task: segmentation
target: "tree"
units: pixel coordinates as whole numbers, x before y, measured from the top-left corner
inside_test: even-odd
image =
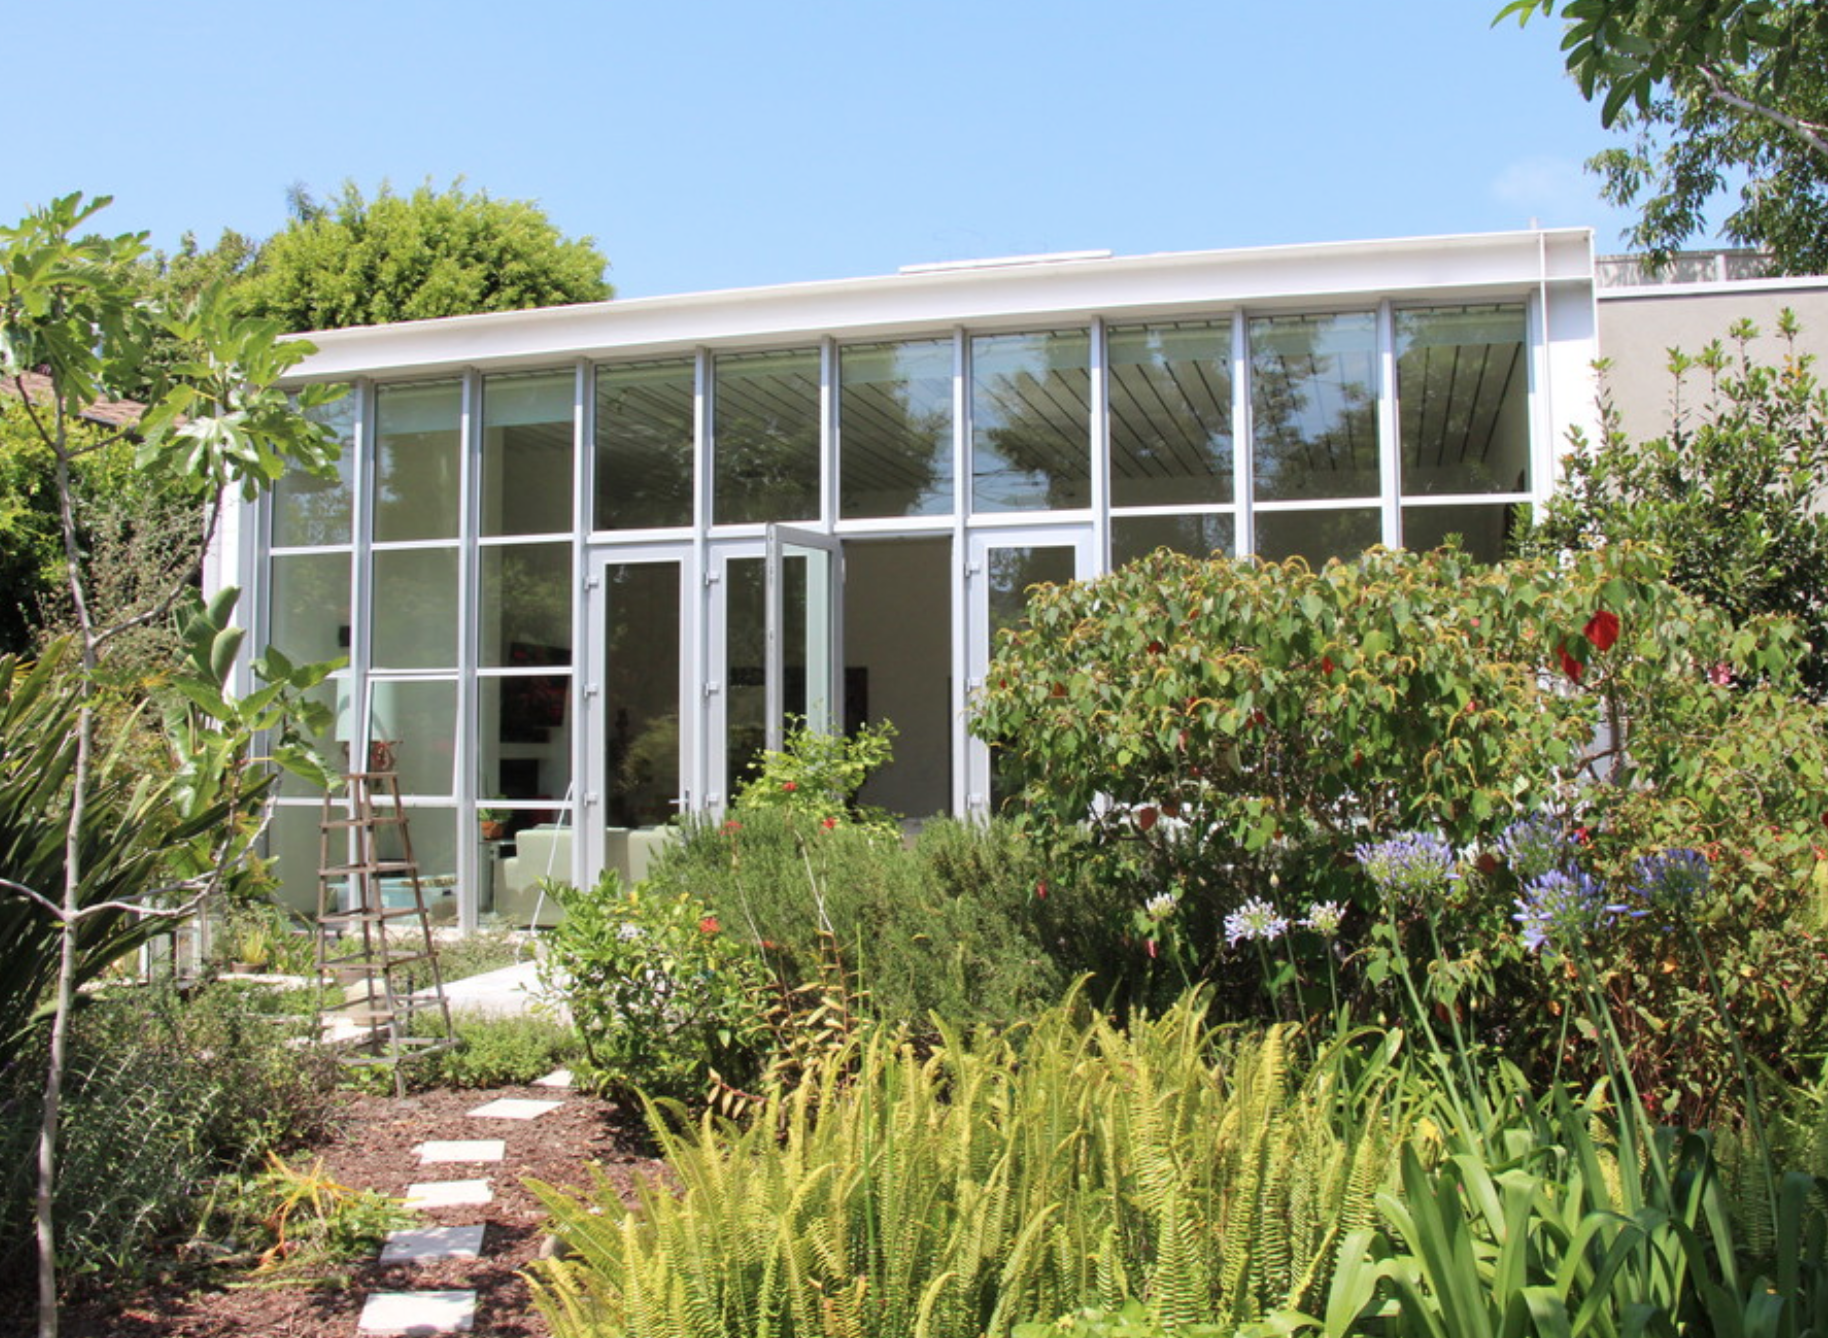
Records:
[[[1807,694],[1828,702],[1828,515],[1819,506],[1819,491],[1828,477],[1828,392],[1814,376],[1811,357],[1795,352],[1796,319],[1786,310],[1778,327],[1788,349],[1778,366],[1763,365],[1748,350],[1759,331],[1747,320],[1733,325],[1726,345],[1717,339],[1696,355],[1671,352],[1675,407],[1667,434],[1645,443],[1628,441],[1608,401],[1601,404],[1603,436],[1592,446],[1578,436],[1564,462],[1565,482],[1520,540],[1524,556],[1546,557],[1633,542],[1650,545],[1666,557],[1670,582],[1728,613],[1739,624],[1770,613],[1793,619],[1813,646],[1801,672]]]
[[[285,230],[263,243],[245,275],[233,283],[234,302],[247,314],[275,319],[290,332],[605,300],[613,294],[603,277],[606,262],[590,238],[564,239],[536,204],[467,193],[459,181],[441,193],[424,184],[407,197],[397,196],[384,184],[371,202],[350,182],[334,200],[321,204],[295,187],[292,219]]]
[[[337,446],[301,412],[335,394],[312,388],[295,403],[276,381],[312,349],[303,341],[281,342],[278,324],[236,318],[215,286],[178,309],[146,298],[135,271],[146,250],[143,236],[79,233],[109,200],[63,196],[0,232],[0,376],[10,383],[0,413],[30,434],[50,457],[57,516],[57,537],[77,664],[65,672],[66,648],[49,648],[38,671],[14,689],[15,666],[0,667],[0,692],[30,725],[31,751],[0,756],[0,776],[24,776],[27,784],[0,788],[16,805],[6,822],[33,837],[0,845],[0,929],[8,943],[56,960],[38,1152],[37,1237],[40,1336],[55,1338],[58,1320],[54,1189],[68,1022],[78,981],[131,946],[147,917],[188,915],[246,854],[257,830],[244,819],[269,779],[251,753],[256,737],[273,735],[280,764],[322,784],[325,770],[300,741],[299,728],[327,724],[327,711],[302,700],[333,666],[294,667],[275,654],[254,662],[261,687],[238,701],[227,690],[243,634],[231,625],[232,591],[203,605],[193,590],[193,576],[224,507],[238,494],[249,499],[289,469],[329,470]],[[131,438],[134,470],[154,493],[186,496],[200,517],[188,555],[156,595],[109,622],[98,614],[79,516],[78,470]],[[168,764],[150,773],[129,767],[100,732],[113,701],[103,661],[124,637],[176,614],[183,662],[166,666]],[[142,379],[156,337],[185,349],[131,428],[97,435],[76,428],[85,412]]]
[[[1567,66],[1588,100],[1600,99],[1602,124],[1631,134],[1631,144],[1601,152],[1588,165],[1604,178],[1603,195],[1613,203],[1639,206],[1639,219],[1627,238],[1658,264],[1704,226],[1706,206],[1724,190],[1729,176],[1744,173],[1739,205],[1720,230],[1739,242],[1771,251],[1779,272],[1816,273],[1828,268],[1828,9],[1814,0],[1561,0]],[[1557,12],[1556,0],[1513,0],[1499,14],[1524,21]]]

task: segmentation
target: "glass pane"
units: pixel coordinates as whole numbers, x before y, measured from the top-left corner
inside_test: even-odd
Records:
[[[331,722],[323,733],[312,736],[311,741],[332,774],[348,771],[349,742],[354,720],[353,710],[339,710],[346,706],[348,698],[348,679],[340,674],[322,682],[305,694],[307,699],[322,704],[331,712]],[[315,785],[282,769],[278,773],[274,792],[281,798],[321,798],[323,791]]]
[[[979,512],[1082,508],[1090,505],[1090,418],[1089,333],[1083,329],[1032,334],[983,336],[972,339],[972,435],[973,509]]]
[[[454,744],[456,724],[457,684],[453,681],[422,681],[404,682],[387,679],[369,680],[370,740],[376,745],[374,757],[379,765],[390,757],[403,795],[448,796],[454,792]]]
[[[1525,362],[1526,322],[1521,304],[1470,308],[1402,311],[1395,316],[1399,420],[1402,449],[1402,487],[1407,494],[1521,492],[1529,490],[1528,374]]]
[[[680,569],[676,563],[615,564],[607,569],[607,769],[610,780],[606,820],[611,827],[637,828],[664,824],[674,816],[680,793],[680,730],[678,689],[680,670]]]
[[[1255,518],[1256,555],[1267,561],[1283,561],[1299,555],[1317,570],[1330,559],[1350,560],[1381,541],[1381,515],[1376,509],[1359,508],[1342,510],[1283,512],[1258,512]]]
[[[1076,551],[1069,545],[995,547],[987,552],[989,641],[993,657],[1002,632],[1026,627],[1029,590],[1037,584],[1066,584],[1076,576]],[[1005,750],[994,740],[990,744],[992,812],[998,811],[1017,788],[1008,773]]]
[[[1377,349],[1374,317],[1369,313],[1263,318],[1250,321],[1255,490],[1259,500],[1285,500],[1376,496],[1380,490],[1377,426]]]
[[[726,779],[732,799],[747,778],[750,765],[765,748],[767,716],[765,672],[766,605],[765,562],[760,558],[730,559],[726,571]]]
[[[286,656],[297,664],[316,663],[348,655],[350,645],[351,609],[351,557],[345,553],[276,556],[271,559],[269,641]]]
[[[803,721],[810,730],[829,733],[835,725],[832,640],[832,555],[824,550],[784,543],[782,547],[783,641],[783,715]]]
[[[714,363],[714,521],[719,524],[817,519],[820,499],[820,358],[817,349],[718,357]]]
[[[372,665],[393,669],[455,667],[457,663],[458,589],[458,551],[447,548],[378,551],[373,554],[373,568]]]
[[[296,470],[283,475],[274,485],[272,507],[272,543],[273,547],[316,546],[351,543],[352,488],[356,405],[354,396],[346,394],[340,399],[307,411],[307,418],[325,427],[342,448],[331,477],[321,478]]]
[[[1134,506],[1230,502],[1233,494],[1231,327],[1229,322],[1111,329],[1107,340],[1112,505]]]
[[[840,475],[841,515],[846,518],[950,514],[954,504],[953,455],[953,344],[950,339],[846,347],[840,351]]]
[[[321,832],[322,810],[320,804],[279,806],[274,809],[265,837],[266,856],[273,864],[271,871],[278,879],[277,897],[282,904],[301,913],[316,917],[318,895],[318,870],[321,866]],[[343,858],[339,848],[332,851],[332,861]]]
[[[596,464],[594,525],[600,530],[684,526],[691,524],[694,474],[694,365],[690,359],[597,368],[595,438]]]
[[[571,372],[488,378],[484,382],[481,503],[481,533],[485,536],[566,533],[573,531],[573,414],[576,378]]]
[[[1162,548],[1201,559],[1217,556],[1230,558],[1234,551],[1235,519],[1230,514],[1198,514],[1175,516],[1115,517],[1112,522],[1112,563],[1120,566]]]
[[[1427,551],[1445,544],[1455,537],[1465,550],[1482,561],[1496,563],[1506,558],[1510,551],[1512,535],[1518,522],[1518,507],[1513,504],[1407,507],[1402,510],[1403,546],[1418,551]]]
[[[486,547],[480,551],[480,664],[486,667],[538,668],[570,665],[572,648],[572,547],[567,542]]]
[[[571,678],[559,675],[518,675],[479,679],[478,794],[482,799],[547,800],[563,802],[571,782]]]
[[[433,923],[453,924],[457,917],[457,843],[456,812],[453,808],[406,804],[407,826],[389,824],[376,828],[376,848],[380,859],[397,859],[404,856],[404,837],[409,837],[418,869],[421,892]],[[403,908],[411,905],[411,892],[408,880],[385,878],[381,880],[382,897],[387,906]]]
[[[384,542],[453,538],[459,533],[461,387],[455,382],[423,385],[381,387],[377,393],[375,541]]]

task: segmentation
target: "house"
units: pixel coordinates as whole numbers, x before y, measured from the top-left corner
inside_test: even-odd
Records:
[[[1126,257],[1074,254],[907,268],[894,275],[440,320],[324,333],[296,379],[349,384],[330,421],[347,445],[338,481],[292,478],[233,518],[211,577],[244,585],[255,634],[299,660],[350,657],[323,697],[338,710],[331,755],[383,747],[401,778],[419,865],[454,885],[456,919],[530,916],[536,874],[587,879],[606,866],[637,872],[675,813],[720,811],[789,715],[823,726],[888,718],[900,729],[895,763],[872,781],[866,799],[909,815],[987,812],[994,794],[990,758],[964,727],[971,691],[1030,583],[1090,576],[1158,546],[1322,561],[1379,543],[1429,547],[1451,536],[1496,559],[1524,506],[1547,495],[1569,430],[1595,428],[1594,358],[1637,299],[1609,299],[1585,229]],[[320,800],[294,787],[282,792],[271,839],[288,900],[314,905]],[[481,811],[505,814],[514,837],[483,841]]]

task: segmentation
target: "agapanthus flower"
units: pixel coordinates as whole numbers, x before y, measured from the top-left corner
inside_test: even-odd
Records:
[[[1570,846],[1561,824],[1546,815],[1537,814],[1511,824],[1498,839],[1498,848],[1517,879],[1526,883],[1549,872],[1565,868],[1569,864],[1571,856]]]
[[[1180,897],[1179,892],[1165,892],[1149,897],[1144,905],[1144,913],[1149,920],[1158,923],[1170,917],[1178,908]]]
[[[1635,861],[1633,889],[1655,908],[1677,915],[1683,914],[1706,893],[1711,869],[1705,855],[1693,849],[1676,849],[1647,855]]]
[[[1235,911],[1225,917],[1224,930],[1229,946],[1236,947],[1242,942],[1254,940],[1269,942],[1281,937],[1288,929],[1288,921],[1277,913],[1274,907],[1260,898],[1251,898],[1242,903]]]
[[[1587,939],[1622,915],[1640,915],[1644,913],[1623,904],[1607,903],[1603,884],[1585,872],[1554,869],[1526,882],[1513,917],[1520,927],[1520,939],[1526,948],[1535,953],[1546,947],[1561,952]]]
[[[1310,903],[1306,914],[1300,922],[1301,926],[1315,932],[1328,939],[1336,937],[1343,920],[1344,908],[1336,901]]]
[[[1418,903],[1445,890],[1448,884],[1459,877],[1452,847],[1438,834],[1423,832],[1407,832],[1381,842],[1359,845],[1354,853],[1359,863],[1386,899],[1401,903]]]

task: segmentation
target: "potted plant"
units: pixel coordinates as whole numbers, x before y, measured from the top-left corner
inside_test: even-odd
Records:
[[[482,840],[488,841],[501,840],[507,836],[507,815],[503,810],[485,808],[478,811],[478,815]]]

